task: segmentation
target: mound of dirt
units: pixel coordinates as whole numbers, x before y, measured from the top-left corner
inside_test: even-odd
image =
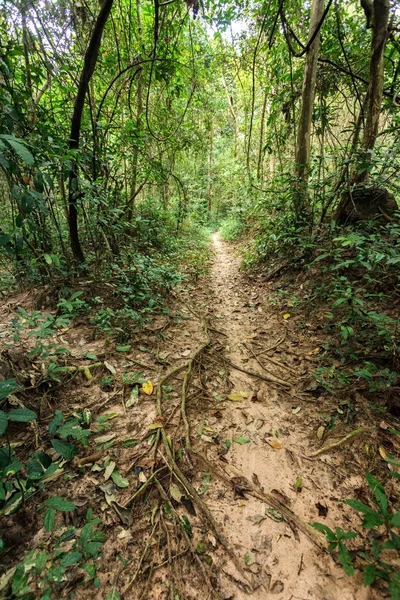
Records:
[[[347,224],[352,222],[365,221],[378,217],[382,219],[392,216],[395,211],[399,209],[395,197],[387,189],[378,187],[368,187],[360,184],[351,190],[348,190],[343,194],[334,218],[338,224]]]

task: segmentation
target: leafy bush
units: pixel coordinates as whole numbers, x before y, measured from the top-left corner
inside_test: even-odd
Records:
[[[400,512],[394,513],[390,510],[387,496],[381,483],[370,473],[366,473],[365,476],[368,484],[373,493],[373,501],[375,506],[370,506],[358,500],[348,499],[344,502],[363,515],[362,528],[371,529],[378,533],[379,528],[385,527],[384,539],[383,543],[379,543],[380,535],[375,537],[369,536],[365,541],[370,547],[356,553],[357,561],[362,564],[364,585],[368,586],[373,584],[378,578],[387,583],[392,600],[398,600],[400,596],[400,573],[395,564],[388,564],[387,551],[393,550],[398,553],[400,549],[400,537],[397,531],[400,526]],[[354,574],[354,559],[345,543],[347,540],[354,539],[360,535],[356,532],[345,532],[338,526],[334,533],[326,524],[314,523],[313,527],[325,535],[328,542],[328,550],[333,551],[339,549],[339,560],[346,574],[350,576]],[[395,478],[400,479],[400,474],[392,473]],[[400,463],[393,461],[398,467]]]

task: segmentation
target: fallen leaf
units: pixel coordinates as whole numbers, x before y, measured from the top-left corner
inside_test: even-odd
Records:
[[[228,399],[232,401],[241,401],[243,400],[243,396],[239,393],[237,392],[233,392],[229,394]]]
[[[282,445],[278,440],[274,439],[267,439],[266,442],[273,448],[277,450],[282,448]]]
[[[124,488],[129,486],[129,480],[123,477],[122,476],[119,472],[114,470],[111,475],[112,479],[115,484],[116,485],[121,488]]]
[[[301,492],[303,485],[303,480],[301,477],[297,477],[294,485],[294,489],[296,493],[297,493]]]
[[[232,441],[234,442],[242,445],[250,442],[251,441],[248,437],[242,436],[236,438],[235,439],[234,437]]]
[[[179,488],[175,483],[171,483],[170,485],[169,492],[171,496],[176,502],[180,503],[183,495]]]
[[[157,422],[149,425],[148,428],[150,430],[159,429],[163,427],[163,424],[159,422]]]
[[[256,515],[248,517],[247,520],[251,522],[252,524],[257,525],[259,524],[267,518],[267,516],[266,515],[258,514],[260,515]]]
[[[323,517],[327,516],[328,512],[328,510],[327,506],[320,504],[322,503],[317,502],[315,505],[318,510],[318,516],[323,516]]]
[[[126,407],[129,408],[137,404],[139,400],[139,390],[138,386],[134,386],[132,390],[126,403]]]
[[[151,395],[153,392],[153,385],[151,381],[149,380],[142,384],[142,391],[147,395]]]
[[[302,407],[300,406],[296,406],[298,407],[292,408],[292,414],[298,414],[300,411]]]
[[[164,352],[159,354],[159,358],[162,360],[164,360],[169,356],[170,352]]]
[[[142,471],[141,470],[138,477],[138,481],[143,484],[147,482],[147,478],[144,472]]]
[[[108,442],[116,437],[116,434],[114,433],[109,433],[95,438],[95,440],[96,444],[102,444]]]
[[[283,317],[285,320],[289,319],[291,315],[289,314],[291,313],[285,313],[283,316]]]
[[[248,566],[252,565],[255,561],[255,557],[253,553],[251,552],[247,552],[244,557],[244,559],[246,566]]]
[[[116,370],[114,366],[110,363],[106,361],[104,361],[104,365],[109,371],[112,375],[116,375]]]
[[[181,356],[184,357],[188,357],[190,355],[191,351],[190,349],[188,350],[184,350],[186,351],[181,352]]]
[[[210,436],[204,435],[206,434],[201,434],[200,438],[204,441],[210,443],[214,443],[214,441],[212,437]]]
[[[130,350],[132,346],[128,344],[129,345],[120,345],[116,346],[116,351],[119,352],[123,353],[124,352],[128,352]]]
[[[381,457],[385,460],[387,460],[388,459],[388,455],[385,449],[381,446],[379,448],[379,453]]]
[[[316,435],[319,440],[321,440],[322,439],[325,432],[325,427],[321,425],[318,429]]]
[[[110,478],[116,466],[116,464],[114,461],[110,461],[105,470],[104,475],[104,479],[107,480]]]
[[[119,517],[122,523],[128,527],[132,525],[133,521],[133,517],[132,510],[124,507],[120,505],[115,501],[112,501],[111,504],[112,507],[115,511]]]

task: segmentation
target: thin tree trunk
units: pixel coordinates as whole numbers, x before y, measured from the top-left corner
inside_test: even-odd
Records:
[[[318,59],[320,44],[320,33],[319,31],[307,53],[303,82],[301,104],[297,136],[295,159],[296,167],[295,173],[297,181],[295,185],[295,210],[298,217],[304,216],[302,214],[308,203],[307,197],[308,197],[307,191],[309,172],[311,141],[312,116],[315,97]],[[312,4],[309,35],[309,39],[311,39],[324,13],[324,0],[313,0]]]
[[[232,98],[225,79],[224,73],[222,73],[222,81],[224,89],[226,94],[229,110],[231,114],[234,123],[235,141],[234,152],[234,156],[237,157],[238,153],[239,132],[239,128],[237,116],[234,109],[233,102]]]
[[[213,121],[211,120],[209,137],[210,143],[209,147],[208,164],[208,194],[207,192],[208,200],[208,214],[210,215],[212,208],[213,191],[212,172],[213,145],[213,138],[214,132],[213,125]]]
[[[84,65],[81,74],[74,106],[69,144],[70,149],[75,150],[79,148],[79,143],[82,117],[85,100],[90,80],[92,76],[97,62],[103,31],[113,4],[113,0],[104,0],[91,36],[84,58]],[[69,174],[69,226],[71,246],[72,252],[75,260],[80,263],[84,263],[84,257],[79,238],[77,216],[77,200],[79,196],[78,183],[78,165],[75,160]]]
[[[267,102],[267,95],[264,90],[264,97],[262,111],[261,116],[260,133],[259,148],[259,152],[257,170],[257,179],[260,183],[263,178],[263,166],[264,150],[263,146],[264,136],[264,132],[265,118]]]
[[[372,28],[371,51],[369,74],[369,82],[367,94],[368,101],[367,108],[366,121],[362,143],[362,147],[365,152],[364,168],[361,172],[357,173],[353,179],[352,183],[360,183],[367,179],[369,172],[368,168],[371,157],[371,152],[374,148],[379,129],[379,121],[383,96],[384,70],[384,53],[388,37],[388,31],[390,0],[373,0]]]
[[[134,202],[136,195],[138,173],[139,149],[138,141],[141,131],[141,124],[143,112],[143,69],[138,70],[137,89],[137,104],[136,127],[136,143],[133,149],[132,172],[131,188],[127,213],[127,220],[130,221],[132,217]],[[137,23],[138,27],[138,41],[141,48],[142,48],[142,30],[141,7],[140,0],[136,0]],[[142,54],[139,52],[138,61],[139,63],[142,59]]]

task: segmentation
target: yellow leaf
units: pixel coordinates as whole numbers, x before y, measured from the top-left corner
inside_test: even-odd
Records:
[[[234,401],[241,401],[243,400],[243,396],[239,393],[235,392],[231,392],[233,393],[229,394],[228,399]]]
[[[388,456],[386,451],[381,445],[379,448],[379,453],[384,460],[387,460],[388,458]]]
[[[151,395],[153,392],[153,385],[151,381],[149,380],[142,384],[142,391],[147,395]]]
[[[283,316],[283,317],[285,320],[289,319],[291,315],[289,314],[291,313],[285,313]]]
[[[148,429],[151,430],[159,429],[163,427],[163,424],[159,422],[155,422],[157,423],[153,423],[148,426]]]
[[[267,442],[272,448],[277,449],[277,450],[282,448],[282,446],[280,442],[278,440],[274,439],[269,439],[271,440],[266,440]]]
[[[316,434],[318,439],[321,440],[325,432],[325,427],[321,425],[318,429]]]

